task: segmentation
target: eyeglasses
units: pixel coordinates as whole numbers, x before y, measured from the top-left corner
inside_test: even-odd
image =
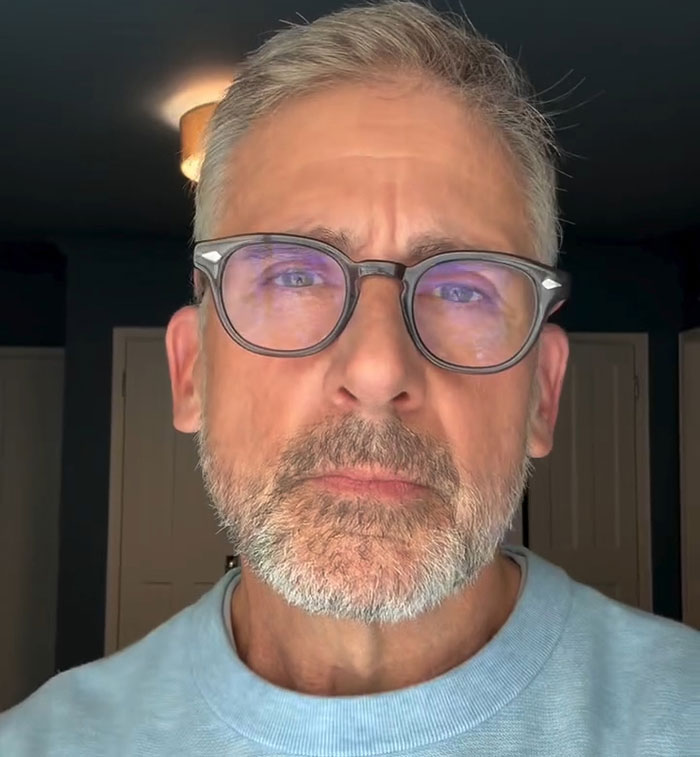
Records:
[[[286,234],[250,234],[196,243],[194,250],[194,266],[205,275],[211,286],[217,314],[225,330],[239,345],[257,354],[276,357],[302,357],[316,354],[330,345],[339,336],[351,318],[359,298],[361,278],[376,275],[397,278],[401,283],[400,303],[405,324],[418,350],[433,364],[455,372],[481,374],[501,372],[522,360],[537,340],[546,319],[568,297],[570,282],[567,273],[516,255],[483,251],[453,251],[434,254],[411,266],[395,262],[378,260],[354,261],[333,246],[315,239]]]

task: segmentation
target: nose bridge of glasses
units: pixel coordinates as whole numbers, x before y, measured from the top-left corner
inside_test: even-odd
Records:
[[[403,264],[390,261],[371,260],[358,263],[356,269],[357,280],[370,276],[376,275],[390,278],[394,278],[401,281],[406,268]]]
[[[354,283],[355,297],[359,297],[360,293],[360,286],[363,279],[374,276],[379,276],[385,279],[392,279],[398,282],[399,288],[402,291],[406,285],[403,276],[406,269],[405,265],[397,262],[380,260],[366,260],[355,264],[354,269]],[[385,299],[381,296],[378,300],[372,300],[376,303]]]

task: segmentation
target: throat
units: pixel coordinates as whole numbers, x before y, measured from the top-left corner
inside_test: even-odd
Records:
[[[230,611],[236,649],[242,662],[263,679],[279,687],[301,693],[320,696],[349,696],[387,692],[422,683],[442,674],[467,661],[491,640],[507,620],[515,605],[521,581],[520,566],[503,555],[485,569],[477,582],[418,619],[391,625],[368,624],[310,615],[288,604],[244,569],[240,581],[232,595]]]

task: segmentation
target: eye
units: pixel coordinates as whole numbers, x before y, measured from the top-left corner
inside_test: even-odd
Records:
[[[314,285],[314,277],[320,281],[318,274],[305,270],[291,270],[272,276],[267,280],[285,288],[302,288]]]
[[[434,292],[441,298],[449,302],[460,303],[473,303],[482,301],[486,299],[485,295],[475,288],[468,286],[456,284],[445,284],[435,288]]]

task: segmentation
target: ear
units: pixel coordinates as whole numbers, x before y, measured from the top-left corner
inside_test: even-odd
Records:
[[[173,424],[177,430],[187,433],[199,431],[202,408],[200,392],[201,365],[200,360],[199,316],[197,307],[188,306],[180,309],[171,317],[166,334],[166,348],[168,360],[173,402]]]
[[[528,453],[530,457],[537,458],[546,456],[552,450],[554,430],[558,413],[560,397],[569,355],[569,343],[565,333],[559,326],[549,323],[545,325],[539,340],[537,364],[534,379],[536,383],[534,388],[537,400],[531,411],[528,441]]]

